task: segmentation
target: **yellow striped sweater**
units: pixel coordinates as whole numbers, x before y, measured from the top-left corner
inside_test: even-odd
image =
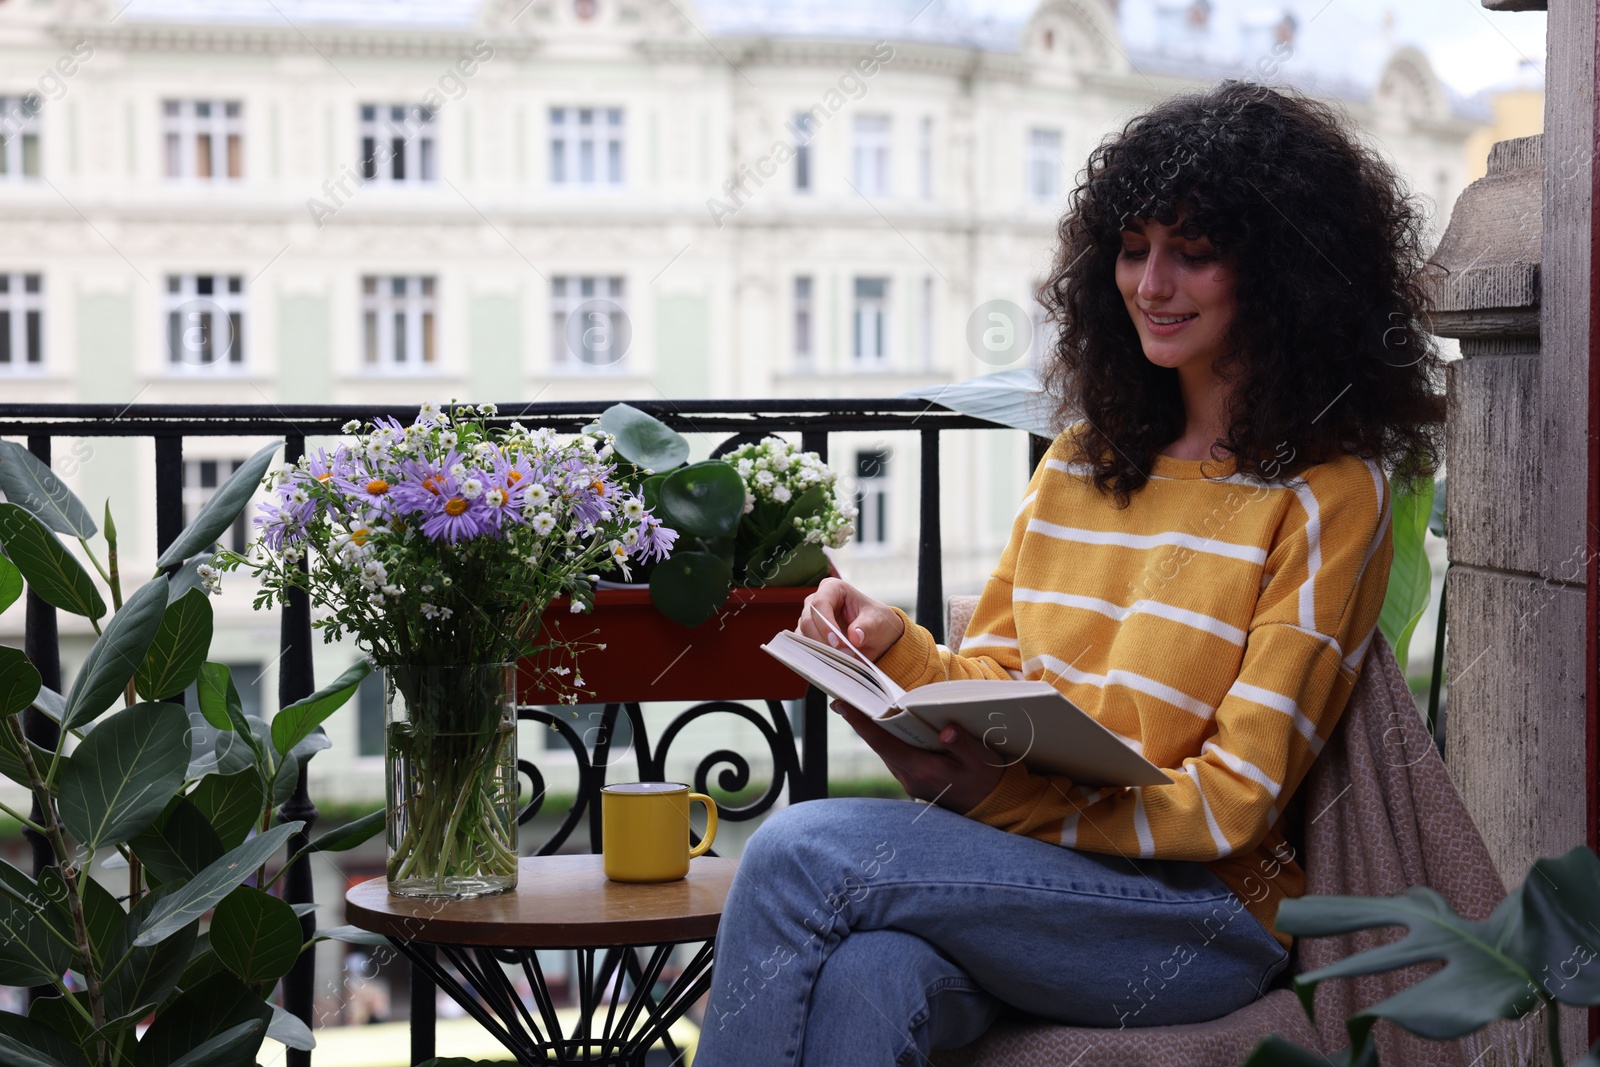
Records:
[[[966,814],[989,825],[1087,851],[1205,862],[1287,949],[1293,940],[1273,927],[1279,900],[1304,893],[1304,873],[1276,822],[1344,710],[1377,622],[1387,586],[1392,550],[1388,482],[1379,465],[1349,454],[1268,484],[1232,473],[1234,464],[1156,457],[1148,481],[1121,511],[1096,491],[1062,435],[1033,475],[1001,559],[955,654],[907,619],[906,634],[880,657],[879,666],[907,688],[949,678],[1044,678],[1175,780],[1167,786],[1097,789],[1011,765],[991,794]]]

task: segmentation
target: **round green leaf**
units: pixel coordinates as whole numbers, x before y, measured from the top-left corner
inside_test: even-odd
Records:
[[[217,906],[209,931],[211,948],[221,962],[248,986],[276,982],[293,966],[303,944],[300,923],[289,903],[249,886],[239,886],[231,891]]]
[[[187,716],[181,706],[162,702],[134,705],[107,718],[82,741],[60,777],[59,800],[60,814],[73,836],[90,851],[126,840],[152,825],[181,786],[188,765]]]
[[[21,650],[7,646],[0,646],[0,717],[17,714],[30,706],[38,695],[42,682],[41,676]]]
[[[656,566],[652,573],[650,587],[652,601],[661,613],[685,626],[696,626],[712,617],[727,599],[731,588],[732,568],[728,559],[709,553],[690,551],[677,553]]]
[[[717,459],[694,464],[672,473],[661,483],[658,515],[666,524],[684,534],[708,538],[734,536],[744,511],[745,487],[743,480],[732,466]]]
[[[6,611],[21,595],[26,587],[21,573],[12,562],[0,555],[0,612]]]
[[[614,447],[619,454],[636,465],[660,473],[683,465],[689,454],[689,443],[684,437],[647,413],[624,403],[612,405],[601,415],[600,428],[614,437]]]
[[[155,636],[135,675],[137,693],[146,700],[159,700],[181,693],[196,680],[200,665],[204,661],[211,642],[213,627],[212,609],[208,595],[200,589],[190,589],[187,593],[168,603]]]
[[[163,813],[151,827],[130,839],[129,844],[151,878],[161,883],[186,883],[227,851],[216,831],[188,797],[173,797]]]
[[[53,607],[96,620],[106,613],[106,605],[90,577],[79,562],[55,536],[30,512],[17,503],[0,503],[0,543],[9,559],[21,572],[30,588]]]
[[[252,767],[232,774],[214,774],[203,777],[188,798],[196,810],[213,829],[224,849],[236,847],[243,842],[251,829],[258,824],[266,800],[260,774]]]

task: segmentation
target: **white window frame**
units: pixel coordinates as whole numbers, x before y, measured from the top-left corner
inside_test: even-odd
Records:
[[[892,186],[891,163],[891,145],[893,128],[891,116],[882,114],[856,114],[853,121],[853,165],[855,183],[862,195],[869,197],[889,195]]]
[[[440,373],[442,360],[439,348],[438,287],[435,275],[363,275],[361,279],[361,368],[366,373],[398,376]]]
[[[0,374],[16,375],[41,372],[45,367],[46,351],[43,275],[38,272],[0,273],[0,283],[5,287],[0,296],[0,344],[4,344],[5,359],[0,360]],[[31,332],[35,344],[29,344]],[[28,288],[30,281],[34,289]]]
[[[202,457],[183,459],[182,498],[185,528],[190,524],[223,483],[246,462],[245,458],[223,458]],[[247,508],[228,529],[228,541],[225,547],[240,553],[244,551],[248,538],[250,514]],[[208,485],[206,466],[210,466]]]
[[[244,136],[243,104],[236,100],[219,100],[167,99],[162,104],[163,155],[166,180],[171,181],[207,183],[228,183],[242,181],[246,172]],[[209,138],[207,157],[211,173],[206,175],[199,174],[200,142],[201,137]],[[237,145],[237,173],[230,173],[230,145]]]
[[[437,152],[435,114],[429,108],[419,105],[365,103],[359,105],[360,169],[364,180],[390,186],[436,185],[437,181]],[[391,157],[379,163],[377,154],[380,147],[388,149]]]
[[[888,449],[856,449],[855,454],[855,501],[857,509],[855,545],[862,554],[885,554],[891,551],[892,537],[889,506],[890,478],[887,468],[889,456]],[[863,474],[863,469],[871,463],[875,473]]]
[[[816,291],[815,276],[807,274],[795,276],[793,289],[794,313],[792,321],[793,337],[792,348],[797,369],[809,371],[814,366],[816,355]]]
[[[852,355],[854,367],[858,370],[872,371],[885,369],[889,363],[891,328],[890,320],[891,280],[885,276],[858,276],[852,280]],[[876,285],[881,286],[880,294],[863,293],[863,289]]]
[[[1028,198],[1035,203],[1053,205],[1059,201],[1061,194],[1061,153],[1062,135],[1059,129],[1036,127],[1030,129],[1028,134],[1026,183]]]
[[[626,187],[626,116],[623,107],[587,106],[553,106],[548,110],[549,184],[554,188],[601,189],[621,189]]]
[[[163,329],[162,350],[165,354],[164,365],[168,374],[234,374],[247,370],[250,345],[246,343],[249,324],[247,287],[242,275],[221,273],[167,275],[163,295]],[[217,314],[229,319],[231,339],[226,355],[219,360],[214,353],[208,362],[197,362],[183,358],[174,347],[176,343],[189,344],[194,342],[193,331],[200,330],[198,344],[213,346]],[[201,316],[187,324],[178,322],[177,317],[185,304],[197,301],[208,303],[213,309],[188,312],[192,316]],[[202,279],[209,279],[211,293],[202,293]]]
[[[550,299],[550,344],[549,365],[553,373],[583,375],[624,374],[629,363],[627,352],[615,360],[599,358],[601,346],[596,347],[592,358],[570,351],[567,342],[567,319],[586,301],[601,299],[610,301],[621,309],[620,317],[627,316],[627,286],[625,277],[618,275],[563,275],[551,276]],[[596,319],[592,329],[582,332],[585,339],[591,336],[606,339],[606,347],[618,337],[617,313],[594,311]]]
[[[44,103],[35,92],[19,95],[0,96],[0,182],[10,181],[19,182],[36,180],[41,176],[42,162],[40,154],[40,130],[39,113]]]

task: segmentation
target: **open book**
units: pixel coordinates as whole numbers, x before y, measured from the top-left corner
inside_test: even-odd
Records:
[[[835,648],[792,631],[780,631],[763,649],[821,690],[854,707],[906,742],[924,749],[943,750],[937,736],[949,723],[956,723],[997,753],[1022,761],[1033,771],[1065,775],[1080,784],[1119,786],[1168,784],[1173,780],[1045,681],[976,679],[936,682],[908,691],[899,686],[834,628],[841,645]]]

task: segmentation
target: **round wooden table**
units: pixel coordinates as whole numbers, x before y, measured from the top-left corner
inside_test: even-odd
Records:
[[[517,887],[509,892],[467,900],[390,896],[383,876],[352,886],[346,897],[347,922],[384,936],[502,1042],[524,1064],[643,1064],[648,1049],[667,1036],[667,1030],[709,988],[715,933],[737,863],[721,857],[697,857],[685,879],[666,883],[625,885],[605,878],[600,855],[527,857],[520,861]],[[579,1017],[569,1034],[563,1030],[536,952],[550,949],[575,949]],[[704,942],[659,1000],[653,992],[674,948]],[[533,1005],[524,1003],[502,965],[518,964],[529,981]],[[643,962],[636,953],[638,946],[655,946]],[[443,965],[440,956],[458,971],[460,979]]]

